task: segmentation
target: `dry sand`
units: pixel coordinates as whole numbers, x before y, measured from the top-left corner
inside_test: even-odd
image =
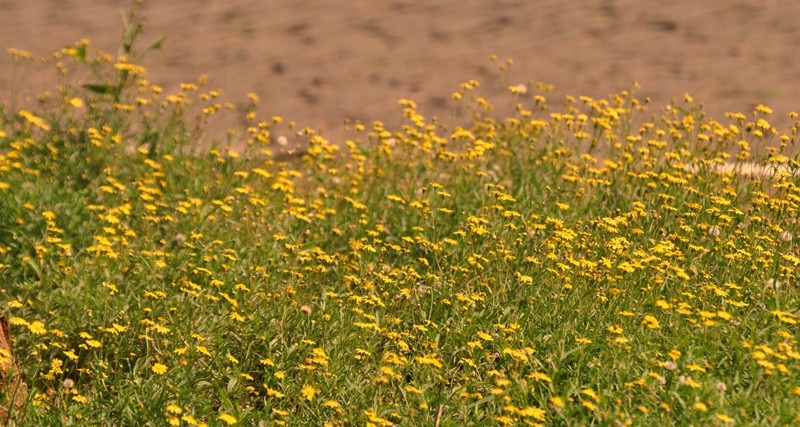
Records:
[[[749,112],[756,103],[765,103],[775,110],[774,122],[786,127],[785,112],[800,110],[800,59],[796,47],[800,37],[800,2],[792,0],[732,0],[702,1],[590,0],[566,2],[561,0],[426,0],[268,0],[148,0],[141,10],[147,22],[143,45],[166,35],[165,49],[146,58],[151,80],[173,90],[182,82],[196,80],[201,73],[210,76],[212,86],[224,88],[227,101],[244,102],[249,91],[262,96],[261,115],[279,115],[317,129],[334,139],[342,135],[342,119],[383,120],[391,126],[402,121],[398,98],[415,99],[423,114],[451,118],[453,105],[450,95],[462,82],[476,77],[483,83],[480,91],[502,110],[509,105],[502,80],[488,57],[513,58],[516,64],[505,75],[507,85],[539,80],[556,86],[550,100],[560,102],[565,94],[602,97],[639,83],[641,97],[651,97],[653,106],[663,106],[687,92],[703,103],[711,116],[721,119],[725,111]],[[91,39],[94,47],[116,53],[122,29],[120,14],[130,6],[127,0],[4,0],[0,2],[0,47],[18,47],[42,56],[84,37]],[[52,74],[29,65],[12,73],[13,61],[5,54],[0,61],[0,100],[28,98],[53,84]]]

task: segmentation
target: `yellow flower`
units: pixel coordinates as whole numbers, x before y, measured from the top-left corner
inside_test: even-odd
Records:
[[[287,411],[281,410],[277,408],[272,408],[271,412],[279,416],[288,416],[289,414],[289,412]]]
[[[161,375],[165,374],[167,371],[167,366],[163,364],[159,363],[155,363],[152,367],[152,371],[156,374]]]
[[[517,411],[518,415],[525,417],[530,417],[540,421],[544,421],[546,413],[543,409],[530,406],[529,407],[523,408]]]
[[[483,340],[488,341],[492,341],[493,339],[494,338],[490,335],[486,333],[479,331],[477,332],[477,336]]]
[[[340,406],[337,402],[332,400],[328,400],[323,403],[323,406],[330,408],[337,408]]]
[[[732,423],[736,420],[724,414],[722,414],[718,413],[717,415],[716,413],[716,418],[720,421],[724,422],[725,423]]]
[[[591,398],[595,400],[595,401],[599,401],[599,397],[595,391],[589,388],[582,390],[581,393],[582,394]]]
[[[37,126],[46,131],[50,131],[50,126],[41,118],[33,114],[29,111],[25,110],[21,110],[18,114],[29,122]]]
[[[307,384],[302,388],[301,393],[306,399],[310,401],[314,400],[315,396],[320,393],[320,390],[310,385]]]
[[[174,414],[181,414],[183,411],[181,407],[177,405],[173,404],[171,404],[166,407],[166,411],[169,413]]]
[[[442,368],[443,364],[437,359],[436,359],[434,355],[429,355],[425,357],[420,356],[416,356],[415,359],[417,362],[423,365],[432,365],[438,368]]]
[[[547,382],[552,382],[552,379],[547,374],[540,372],[535,372],[533,373],[528,375],[528,377],[538,380],[544,381]]]
[[[285,394],[277,390],[270,388],[267,384],[263,384],[264,387],[267,391],[267,395],[279,398],[285,397]]]
[[[230,414],[226,413],[223,413],[218,416],[218,420],[222,421],[228,425],[232,425],[236,424],[238,420],[237,419],[236,417]]]
[[[656,318],[650,315],[646,315],[642,321],[641,323],[648,328],[652,329],[656,329],[660,328],[660,324]]]
[[[513,424],[517,421],[516,420],[510,417],[506,416],[503,415],[496,418],[497,419],[495,420],[504,425],[509,425]]]
[[[696,364],[691,364],[687,365],[687,367],[688,370],[693,371],[706,372],[706,369]]]
[[[6,51],[17,59],[33,60],[34,59],[33,55],[29,52],[21,49],[15,48],[10,48]]]
[[[707,411],[708,407],[704,403],[700,402],[697,402],[691,407],[695,410],[700,412],[704,412]]]
[[[681,384],[686,385],[692,388],[700,388],[700,384],[696,381],[689,377],[682,376],[678,379]]]
[[[563,408],[565,406],[564,402],[562,398],[558,396],[554,396],[549,399],[552,405],[559,408]]]
[[[46,333],[47,332],[45,326],[42,322],[38,321],[34,321],[27,325],[30,332],[37,335],[41,335]]]
[[[422,394],[422,390],[421,390],[418,388],[411,385],[408,385],[404,387],[404,390],[408,392],[409,393],[418,394]]]

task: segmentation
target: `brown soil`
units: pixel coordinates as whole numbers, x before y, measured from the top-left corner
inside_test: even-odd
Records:
[[[436,115],[446,121],[452,118],[453,102],[449,96],[463,82],[475,77],[483,83],[479,93],[497,105],[500,114],[509,104],[503,86],[537,80],[555,85],[552,102],[560,102],[565,94],[602,97],[640,83],[639,97],[650,97],[655,109],[688,92],[703,103],[711,116],[721,119],[725,111],[749,112],[756,103],[765,103],[775,110],[774,122],[786,127],[785,113],[800,109],[800,57],[795,49],[800,38],[800,2],[785,0],[674,0],[662,2],[633,0],[535,1],[513,0],[484,1],[476,0],[347,0],[176,0],[145,2],[142,11],[147,26],[143,45],[166,35],[165,50],[151,54],[146,61],[152,81],[174,90],[180,82],[193,81],[202,73],[210,76],[212,86],[225,89],[226,99],[244,103],[247,91],[262,96],[261,115],[280,115],[304,126],[321,129],[334,140],[342,135],[342,119],[383,120],[392,127],[402,120],[397,99],[412,98],[425,116]],[[86,36],[95,47],[115,53],[122,32],[121,17],[130,1],[103,0],[0,1],[0,47],[18,47],[42,56]],[[52,79],[31,65],[15,70],[9,56],[0,54],[0,100],[27,98],[52,85]],[[516,61],[503,82],[494,64],[487,60],[491,54]]]

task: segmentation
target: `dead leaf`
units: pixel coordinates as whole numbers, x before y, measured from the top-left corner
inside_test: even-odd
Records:
[[[25,403],[27,396],[27,387],[21,374],[18,364],[14,361],[11,346],[11,339],[8,320],[4,316],[0,315],[0,423],[5,423],[13,409],[19,408]]]

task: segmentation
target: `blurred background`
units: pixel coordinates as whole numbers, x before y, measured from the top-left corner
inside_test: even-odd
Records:
[[[450,97],[462,82],[475,78],[482,82],[478,92],[498,107],[497,115],[509,109],[510,97],[504,87],[534,80],[554,85],[556,90],[547,96],[552,104],[560,104],[566,94],[600,97],[640,84],[639,97],[651,97],[651,112],[688,93],[704,104],[709,115],[722,120],[726,111],[749,112],[759,102],[774,108],[773,124],[787,126],[786,112],[800,109],[800,55],[796,52],[800,36],[800,2],[789,0],[646,1],[642,0],[380,0],[146,0],[140,8],[146,27],[140,48],[165,36],[164,50],[151,53],[146,59],[150,80],[173,92],[181,82],[196,81],[201,74],[209,75],[211,87],[224,89],[224,99],[244,105],[248,91],[261,96],[260,116],[278,115],[316,129],[334,140],[343,133],[343,119],[382,120],[392,127],[403,120],[397,100],[406,97],[418,102],[420,113],[452,122],[454,102]],[[14,46],[43,57],[82,38],[90,38],[92,46],[116,54],[122,32],[122,15],[130,8],[130,0],[0,0],[0,95],[3,101],[30,99],[56,82],[52,65],[18,64],[4,50]],[[512,57],[515,65],[501,74],[496,67]],[[495,64],[487,59],[494,53],[500,59]]]

